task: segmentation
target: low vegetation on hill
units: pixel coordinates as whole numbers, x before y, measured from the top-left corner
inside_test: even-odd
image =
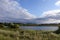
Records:
[[[25,30],[20,28],[19,29],[20,25],[11,23],[3,23],[5,24],[1,23],[0,24],[0,40],[60,40],[60,35],[59,31],[57,35],[57,31],[60,30],[59,28],[58,30],[54,32],[52,31],[48,31],[36,30]]]

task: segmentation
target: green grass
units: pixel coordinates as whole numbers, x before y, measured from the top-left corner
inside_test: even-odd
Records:
[[[24,30],[19,28],[21,24],[16,24],[18,23],[14,24],[16,23],[0,23],[0,40],[60,40],[60,34],[54,34],[56,33],[60,33],[60,25],[59,28],[55,33],[52,31],[48,31],[36,30]],[[28,24],[27,23],[27,25],[28,25]]]
[[[56,34],[52,32],[54,31],[47,31],[35,30],[25,30],[17,29],[19,30],[14,29],[2,28],[0,28],[0,40],[60,40],[60,34]]]

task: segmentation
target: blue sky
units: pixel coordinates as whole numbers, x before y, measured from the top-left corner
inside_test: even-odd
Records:
[[[33,22],[34,21],[34,22],[39,23],[60,23],[60,0],[0,0],[0,21],[4,20],[5,21],[9,20],[10,21],[18,20],[22,19],[28,19],[31,20],[30,22],[32,21]],[[33,20],[30,19],[32,19],[38,19],[36,20],[31,21]],[[24,20],[20,20],[22,21]],[[25,20],[25,22],[26,22],[26,21]]]
[[[58,7],[54,4],[58,1],[56,0],[19,0],[21,1],[17,1],[21,4],[22,7],[28,10],[28,12],[29,12],[34,15],[36,16],[40,16],[43,12],[47,11],[52,10],[60,9],[60,7]]]

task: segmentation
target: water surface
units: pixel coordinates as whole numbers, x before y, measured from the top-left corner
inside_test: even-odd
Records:
[[[20,27],[21,29],[30,30],[45,30],[50,31],[54,31],[58,29],[58,27],[54,26],[24,26]]]

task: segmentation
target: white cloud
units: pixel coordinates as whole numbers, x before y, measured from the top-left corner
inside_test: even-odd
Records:
[[[55,3],[56,6],[60,6],[60,0]]]
[[[30,18],[28,19],[32,18],[35,18],[35,16],[28,12],[26,9],[22,8],[23,7],[19,4],[21,3],[19,3],[15,0],[0,0],[0,19],[1,17],[4,18],[12,18],[21,19],[28,18],[26,19]]]
[[[60,10],[53,10],[44,12],[43,13],[41,16],[42,20],[39,21],[42,23],[60,23]]]
[[[60,10],[51,10],[49,11],[43,12],[43,15],[42,13],[41,17],[45,17],[54,16],[60,15]]]
[[[8,20],[11,20],[11,19],[24,19],[25,18],[28,19],[28,18],[31,19],[31,18],[37,18],[34,15],[31,14],[25,9],[21,7],[21,4],[14,0],[0,0],[0,21],[2,18],[3,20],[7,20],[8,19]],[[40,22],[40,23],[57,23],[60,22],[60,10],[51,10],[51,11],[46,11],[46,12],[43,12],[43,14],[41,15],[41,19],[40,20],[35,20],[34,22],[36,21],[38,23]],[[58,3],[56,2],[57,5],[60,5],[60,3]],[[22,20],[23,21],[23,20]],[[24,20],[25,21],[25,20]],[[33,21],[32,22],[33,22]]]

